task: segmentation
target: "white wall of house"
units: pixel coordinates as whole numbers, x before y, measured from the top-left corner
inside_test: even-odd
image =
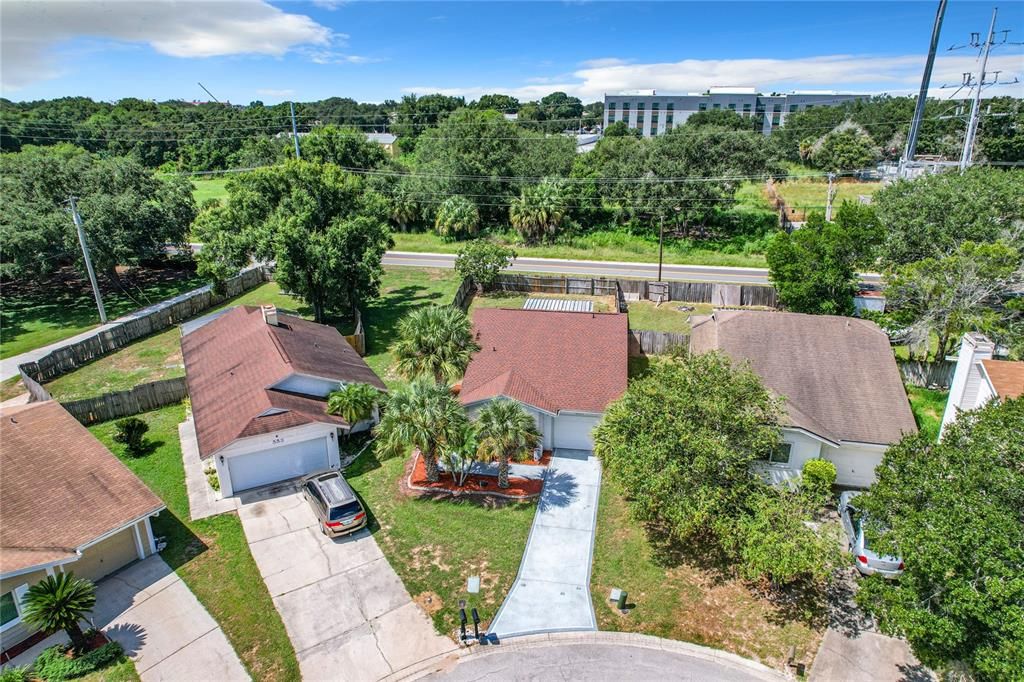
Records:
[[[790,444],[790,456],[788,462],[758,462],[755,466],[756,470],[769,482],[778,485],[786,483],[798,483],[803,464],[808,460],[821,457],[822,441],[797,430],[783,428],[781,432],[783,442]]]
[[[236,440],[213,455],[221,486],[221,492],[224,497],[229,497],[244,489],[255,486],[250,484],[254,481],[263,481],[257,485],[266,484],[310,473],[315,470],[340,466],[336,424],[316,423]],[[238,481],[232,481],[232,466],[237,477],[245,479]]]
[[[782,440],[791,445],[789,461],[785,463],[777,462],[759,462],[755,465],[757,470],[765,479],[774,484],[797,484],[804,464],[809,459],[823,458],[835,464],[837,471],[837,484],[845,487],[866,488],[875,480],[875,469],[881,461],[887,446],[863,443],[843,442],[837,447],[799,430],[782,428]]]
[[[972,410],[983,405],[995,395],[985,375],[980,361],[993,358],[994,344],[982,334],[971,332],[963,336],[943,418],[940,433],[944,432],[949,423],[954,422],[960,411]]]

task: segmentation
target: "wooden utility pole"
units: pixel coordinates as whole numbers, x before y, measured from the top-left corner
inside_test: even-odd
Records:
[[[834,183],[836,176],[835,172],[828,172],[828,178],[827,201],[826,205],[825,220],[831,222],[832,218],[832,212],[834,196],[835,192]]]

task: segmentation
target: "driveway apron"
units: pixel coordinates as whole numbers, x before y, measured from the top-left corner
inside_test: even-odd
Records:
[[[488,634],[499,638],[558,631],[597,630],[589,589],[591,564],[601,475],[600,462],[587,450],[556,450],[549,466],[535,517],[516,581],[490,626]]]
[[[294,647],[304,680],[379,680],[410,665],[455,648],[452,642],[436,633],[430,620],[415,603],[367,530],[336,540],[323,535],[306,500],[292,488],[245,495],[240,499],[239,513],[252,553]]]

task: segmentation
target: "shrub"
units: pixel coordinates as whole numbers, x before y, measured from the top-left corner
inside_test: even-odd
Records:
[[[220,491],[221,487],[220,485],[219,476],[215,470],[213,471],[206,471],[206,477],[208,482],[212,489],[216,491]]]
[[[140,456],[144,451],[144,437],[149,428],[148,424],[143,420],[137,417],[129,417],[116,422],[116,430],[114,441],[125,444],[128,454],[134,457]]]
[[[27,682],[29,678],[29,671],[27,667],[23,666],[14,666],[3,669],[0,673],[0,682]]]
[[[836,467],[832,462],[822,459],[812,459],[805,462],[802,469],[801,484],[801,492],[809,502],[818,507],[825,505],[831,497],[832,489],[837,477]]]
[[[32,667],[32,672],[34,676],[49,682],[79,678],[106,667],[119,661],[124,657],[124,651],[121,645],[115,642],[110,642],[85,654],[70,659],[66,655],[70,645],[59,645],[47,648],[38,656]]]
[[[502,270],[510,267],[516,256],[516,252],[512,249],[503,245],[483,239],[469,241],[458,253],[455,263],[456,272],[463,278],[472,278],[480,293],[485,288],[492,286],[499,276]]]

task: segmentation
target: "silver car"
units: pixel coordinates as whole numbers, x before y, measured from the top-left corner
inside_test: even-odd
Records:
[[[328,470],[315,473],[303,479],[302,491],[318,519],[321,531],[326,535],[335,537],[351,533],[367,526],[367,516],[363,507],[353,490],[338,471]]]
[[[839,499],[839,511],[841,522],[849,540],[850,550],[854,557],[854,565],[862,575],[879,575],[885,578],[898,578],[904,570],[904,564],[901,558],[889,556],[880,556],[866,546],[863,527],[867,518],[864,512],[857,508],[851,501],[860,493],[852,491],[842,492]]]

